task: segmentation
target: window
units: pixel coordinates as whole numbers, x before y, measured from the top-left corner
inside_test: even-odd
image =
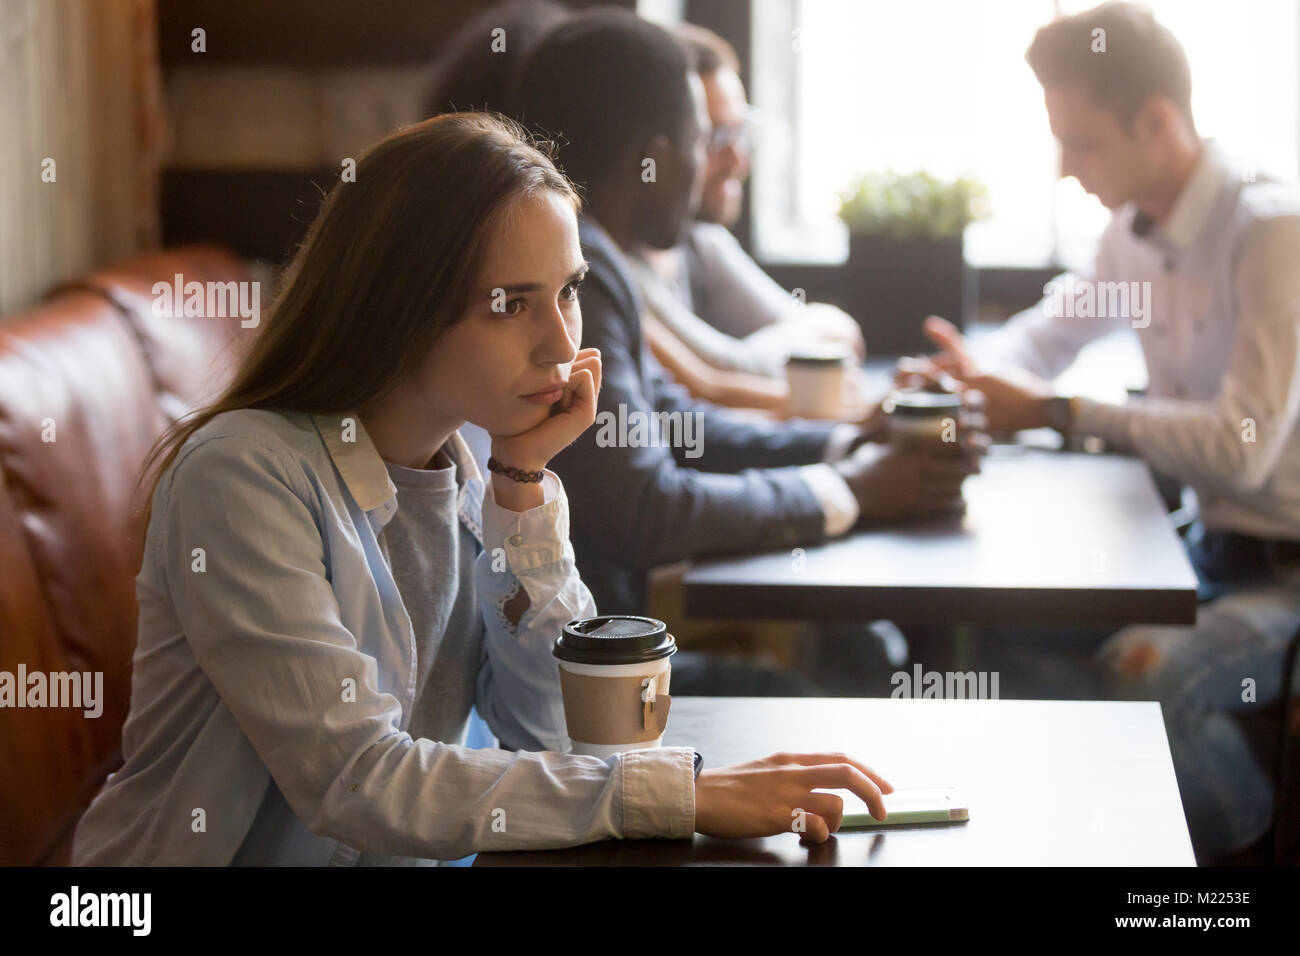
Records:
[[[891,167],[903,173],[924,168],[941,177],[972,175],[988,186],[991,217],[967,230],[967,259],[977,266],[1078,266],[1089,259],[1109,214],[1073,180],[1059,181],[1057,146],[1051,136],[1038,85],[1023,56],[1037,28],[1059,13],[1076,13],[1096,4],[1082,0],[753,0],[753,99],[762,119],[762,137],[755,151],[752,189],[756,253],[764,261],[844,261],[847,235],[836,217],[838,197],[855,173]],[[1147,5],[1182,42],[1192,67],[1194,112],[1201,135],[1218,138],[1228,152],[1269,173],[1293,180],[1300,169],[1300,0],[1155,0]]]

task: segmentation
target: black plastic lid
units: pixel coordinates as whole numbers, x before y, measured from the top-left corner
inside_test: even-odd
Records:
[[[936,415],[951,415],[960,411],[963,406],[961,395],[944,392],[934,392],[918,389],[901,389],[891,392],[883,404],[884,410],[889,414],[904,417],[932,417]]]
[[[800,365],[827,366],[846,365],[850,360],[850,356],[847,350],[826,349],[824,350],[806,350],[793,353],[787,357],[787,364]]]
[[[641,663],[662,659],[676,652],[675,640],[662,621],[648,617],[629,615],[604,615],[572,621],[564,627],[562,635],[556,639],[553,649],[554,656],[562,660],[578,663],[604,665]]]

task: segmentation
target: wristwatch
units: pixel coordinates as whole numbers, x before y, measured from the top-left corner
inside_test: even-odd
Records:
[[[1046,400],[1045,411],[1047,424],[1067,438],[1071,435],[1074,426],[1076,409],[1075,407],[1076,399],[1071,397],[1053,396]]]
[[[694,754],[694,776],[697,780],[703,768],[703,759],[701,754],[697,750]]]

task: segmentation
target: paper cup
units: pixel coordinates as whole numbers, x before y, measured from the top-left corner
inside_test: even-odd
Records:
[[[789,390],[787,413],[793,417],[831,419],[840,417],[844,409],[844,391],[849,359],[847,349],[829,348],[823,351],[794,353],[787,358],[786,373]]]
[[[552,652],[558,660],[566,722],[573,753],[606,757],[616,753],[660,746],[669,713],[670,656],[677,651],[675,641],[662,622],[652,618],[629,615],[606,615],[570,622],[556,641]]]
[[[958,433],[957,428],[963,406],[961,397],[955,394],[932,392],[916,389],[901,389],[893,392],[885,399],[882,407],[889,417],[889,433],[891,444],[900,447],[927,446],[955,457],[961,454],[960,446],[956,440]]]

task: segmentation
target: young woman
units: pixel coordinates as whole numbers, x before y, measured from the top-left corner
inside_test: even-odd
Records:
[[[78,864],[361,864],[455,859],[476,851],[558,847],[609,837],[770,834],[790,829],[798,807],[808,812],[808,838],[823,841],[839,824],[842,801],[813,788],[849,787],[880,814],[889,783],[844,755],[783,755],[694,777],[692,749],[664,747],[599,759],[563,753],[567,744],[553,640],[565,622],[596,611],[573,563],[565,493],[546,462],[593,422],[601,369],[598,353],[577,348],[582,327],[577,291],[584,274],[573,187],[516,127],[484,114],[451,114],[403,129],[376,146],[358,165],[356,183],[336,184],[291,268],[272,315],[227,392],[160,442],[138,593],[139,623],[130,714],[123,731],[124,766],[111,777],[78,826],[73,857]],[[500,466],[543,475],[539,483],[494,472],[486,486],[456,429],[467,421],[485,428]],[[461,747],[472,704],[509,750]]]

